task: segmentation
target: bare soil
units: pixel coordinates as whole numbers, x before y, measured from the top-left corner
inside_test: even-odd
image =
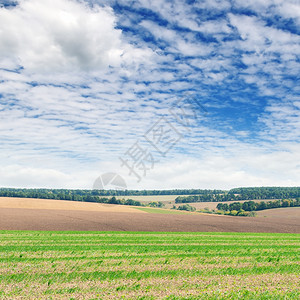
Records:
[[[53,209],[19,208],[6,208],[0,207],[0,230],[73,230],[86,231],[90,230],[95,231],[154,231],[187,232],[265,232],[300,233],[300,208],[288,208],[274,209],[273,212],[264,211],[270,214],[265,217],[260,215],[254,218],[246,217],[226,216],[210,215],[197,213],[193,213],[181,215],[147,213],[136,210],[138,212],[100,211]],[[280,213],[275,211],[280,209]]]
[[[260,217],[265,217],[274,219],[277,218],[289,220],[298,222],[299,226],[300,224],[300,207],[288,207],[284,208],[268,209],[267,210],[257,211],[257,216]]]
[[[65,210],[74,210],[87,211],[110,212],[138,213],[145,213],[141,211],[129,206],[108,204],[97,203],[83,202],[75,201],[53,200],[44,199],[26,198],[0,197],[0,208],[11,208],[42,209]]]

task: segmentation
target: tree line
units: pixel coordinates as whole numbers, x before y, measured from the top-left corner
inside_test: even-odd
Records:
[[[256,200],[263,199],[261,200],[272,199],[297,198],[300,197],[300,187],[255,187],[253,188],[239,188],[231,189],[230,191],[218,194],[214,193],[202,195],[197,195],[179,196],[175,199],[175,203],[181,203],[204,202],[218,202],[229,201],[252,200]]]
[[[95,201],[98,203],[114,204],[121,205],[141,206],[146,206],[159,208],[163,208],[165,205],[163,202],[159,201],[158,202],[154,201],[151,202],[146,204],[141,202],[137,200],[129,199],[118,199],[114,196],[110,198],[106,197],[100,197]]]
[[[295,207],[300,206],[300,198],[295,198],[297,199],[287,199],[271,201],[259,201],[261,202],[247,201],[242,203],[240,202],[234,202],[229,204],[225,203],[218,203],[217,208],[218,210],[229,211],[256,211],[275,208],[286,207]]]
[[[195,189],[184,189],[162,190],[93,190],[71,189],[40,189],[36,188],[32,189],[18,188],[0,188],[0,197],[12,197],[31,198],[54,199],[64,200],[85,201],[91,201],[95,200],[94,196],[139,196],[172,195],[192,195],[196,194],[203,195],[223,193],[225,191],[219,190]]]
[[[264,199],[278,199],[295,198],[300,197],[300,187],[250,187],[248,188],[235,188],[230,190],[230,193],[239,196],[240,200]]]
[[[300,187],[253,187],[249,188],[235,188],[228,191],[203,189],[184,189],[162,190],[92,190],[70,189],[34,189],[0,188],[0,197],[10,197],[33,198],[65,200],[93,202],[97,202],[100,197],[127,196],[147,196],[164,195],[179,195],[174,202],[179,203],[202,202],[213,202],[234,201],[243,200],[266,199],[276,199],[295,198],[300,197]]]
[[[124,205],[141,206],[145,206],[139,201],[138,201],[131,199],[118,199],[114,196],[110,198],[104,197],[98,197],[97,201],[95,202],[100,203],[115,204],[120,205]]]

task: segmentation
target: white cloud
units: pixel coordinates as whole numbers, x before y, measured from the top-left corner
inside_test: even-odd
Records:
[[[166,161],[161,161],[155,164],[153,169],[147,171],[146,176],[142,178],[141,182],[137,182],[137,178],[133,175],[129,176],[129,170],[125,167],[121,167],[120,162],[113,160],[102,161],[94,165],[81,165],[72,166],[67,170],[60,170],[56,167],[51,169],[44,160],[39,161],[39,165],[27,166],[14,164],[3,166],[0,171],[0,179],[2,186],[21,187],[33,187],[84,188],[88,189],[92,188],[94,181],[101,175],[107,172],[113,172],[118,174],[125,179],[128,189],[173,189],[187,188],[228,189],[240,186],[298,186],[300,179],[300,164],[294,164],[300,161],[300,152],[299,145],[295,144],[289,151],[272,151],[243,147],[239,148],[238,143],[234,143],[236,149],[234,153],[229,151],[225,157],[223,151],[212,153],[208,150],[200,149],[204,156],[201,158],[192,158],[187,155],[177,155],[175,160],[167,157]]]
[[[290,18],[295,19],[299,26],[300,22],[300,5],[299,1],[295,0],[293,1],[284,1],[281,6],[278,7],[278,11],[282,14],[281,15],[288,19]]]
[[[277,51],[281,53],[292,53],[298,49],[299,40],[300,40],[299,36],[293,34],[270,26],[267,26],[265,22],[261,20],[257,17],[250,16],[229,14],[230,23],[237,28],[242,39],[240,43],[243,49],[250,51],[262,52],[266,53],[274,51]]]
[[[201,152],[201,158],[192,158],[188,155],[176,155],[176,160],[168,159],[155,164],[154,168],[148,171],[146,177],[139,183],[134,175],[128,176],[129,171],[121,168],[114,169],[109,171],[115,171],[123,176],[126,180],[129,189],[148,189],[193,188],[206,188],[210,189],[217,188],[228,189],[239,186],[295,186],[299,185],[300,175],[300,165],[295,166],[295,159],[300,159],[299,154],[299,146],[297,145],[290,151],[269,151],[266,149],[255,149],[250,146],[247,147],[240,144],[236,141],[233,146],[213,153],[198,145],[198,151]],[[223,155],[225,150],[228,155]]]
[[[234,7],[238,9],[242,8],[246,8],[251,10],[255,12],[260,15],[271,17],[275,15],[279,15],[281,17],[285,19],[293,19],[296,23],[300,24],[300,4],[298,0],[263,0],[265,1],[257,0],[248,1],[240,0],[234,0],[233,3]]]
[[[115,25],[116,19],[111,8],[95,6],[92,8],[88,6],[83,2],[79,2],[67,0],[20,0],[17,6],[8,8],[0,8],[0,60],[9,58],[14,59],[27,70],[43,72],[53,71],[92,70],[102,69],[110,65],[119,65],[121,61],[121,57],[129,46],[122,43],[121,30],[116,30]]]
[[[226,20],[215,20],[213,21],[207,21],[202,23],[197,29],[199,31],[209,34],[219,34],[223,33],[227,34],[231,32],[231,30],[228,25]]]
[[[153,22],[146,20],[148,21],[143,21],[139,24],[151,32],[157,40],[161,40],[168,43],[167,49],[172,52],[179,53],[186,56],[204,56],[209,55],[211,51],[211,47],[210,47],[203,43],[197,42],[199,41],[194,40],[193,36],[186,33],[179,33],[175,30],[173,30],[160,26]]]

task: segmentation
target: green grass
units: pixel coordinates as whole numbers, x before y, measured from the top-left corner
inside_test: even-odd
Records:
[[[29,299],[296,299],[300,298],[299,287],[299,256],[300,234],[229,233],[148,233],[138,232],[134,233],[120,232],[44,232],[22,231],[0,231],[0,299],[12,299],[16,298]]]
[[[166,214],[187,214],[188,212],[181,211],[175,210],[164,209],[156,208],[151,208],[139,207],[135,207],[135,208],[148,213]]]

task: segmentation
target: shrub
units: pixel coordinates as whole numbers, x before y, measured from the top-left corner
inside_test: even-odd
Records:
[[[241,209],[238,213],[238,216],[249,216],[250,213],[246,211],[242,210]]]
[[[190,211],[194,211],[197,209],[195,207],[191,206],[188,204],[183,204],[185,205],[178,206],[177,210],[183,210]]]
[[[200,209],[199,212],[212,214],[213,212],[207,208],[203,208],[205,209]]]
[[[249,215],[247,216],[252,217],[256,217],[257,215],[258,214],[254,211],[249,212]]]

